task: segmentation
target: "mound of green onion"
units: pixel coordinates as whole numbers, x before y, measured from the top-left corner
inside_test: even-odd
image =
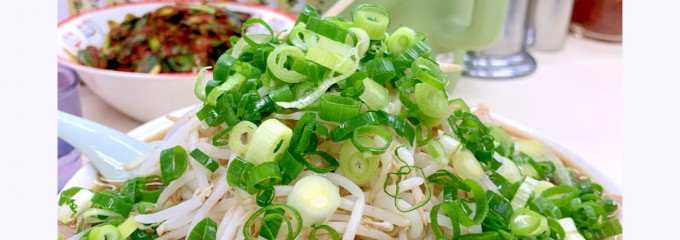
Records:
[[[440,65],[434,60],[425,35],[405,26],[389,33],[390,15],[384,8],[374,5],[361,5],[354,9],[350,21],[339,17],[322,18],[308,4],[290,31],[277,35],[262,19],[250,19],[243,24],[243,31],[254,25],[262,25],[268,34],[247,34],[230,39],[234,47],[223,54],[212,68],[212,79],[205,79],[210,66],[200,70],[193,92],[204,103],[196,113],[203,131],[211,132],[209,140],[214,147],[230,150],[233,158],[219,159],[195,146],[179,145],[160,150],[158,175],[134,178],[124,182],[119,188],[100,191],[76,188],[63,191],[59,200],[59,221],[65,224],[75,224],[84,239],[154,239],[165,234],[163,224],[146,222],[136,216],[148,217],[167,209],[163,190],[185,181],[188,170],[225,174],[215,188],[225,184],[231,194],[252,198],[256,205],[239,230],[245,239],[354,238],[360,232],[354,223],[370,225],[364,218],[349,218],[346,229],[337,229],[331,219],[350,200],[352,212],[361,212],[372,203],[412,221],[426,220],[427,229],[406,227],[397,234],[406,238],[467,239],[602,239],[623,233],[621,224],[615,216],[619,205],[606,195],[600,185],[584,177],[579,177],[542,144],[531,140],[516,140],[500,127],[481,121],[462,99],[451,99],[445,90],[448,80]],[[185,234],[188,240],[217,239],[219,223],[214,217],[195,218]],[[192,199],[179,204],[192,211],[208,201],[197,191]],[[344,192],[350,192],[353,198],[342,200]],[[388,221],[384,228],[397,228]]]

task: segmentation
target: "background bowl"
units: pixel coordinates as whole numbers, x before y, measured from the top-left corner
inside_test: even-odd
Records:
[[[149,121],[171,111],[199,102],[193,92],[193,84],[196,79],[196,73],[180,73],[154,74],[125,72],[94,68],[80,64],[73,57],[80,50],[90,46],[101,47],[109,31],[107,21],[121,22],[128,13],[132,14],[138,17],[164,6],[174,4],[173,0],[149,3],[131,3],[112,6],[90,11],[61,21],[58,25],[57,40],[59,48],[58,53],[58,62],[76,71],[84,83],[96,94],[109,104],[118,110],[140,121]],[[216,6],[224,6],[230,11],[250,13],[253,18],[261,18],[271,26],[275,34],[290,29],[294,26],[295,18],[287,14],[272,8],[261,6],[229,2],[227,3],[209,3]],[[247,32],[266,32],[260,25],[249,28]]]

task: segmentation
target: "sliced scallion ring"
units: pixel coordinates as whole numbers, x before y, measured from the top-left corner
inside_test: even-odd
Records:
[[[379,162],[378,155],[366,156],[353,145],[350,141],[346,141],[343,145],[339,157],[340,168],[342,171],[344,176],[359,185],[367,183],[371,178],[377,169]]]
[[[270,162],[277,161],[280,157],[288,148],[292,135],[292,130],[281,122],[275,119],[268,119],[261,124],[254,132],[253,137],[250,143],[247,151],[245,155],[246,160],[256,165],[266,162]]]
[[[284,65],[289,57],[301,59],[305,57],[303,52],[299,48],[291,46],[278,46],[271,52],[267,58],[267,62],[268,70],[276,77],[280,80],[285,82],[292,83],[298,83],[303,81],[309,78],[305,75],[285,68]]]
[[[352,144],[361,152],[369,152],[373,154],[381,154],[385,152],[392,142],[392,135],[386,130],[378,126],[370,125],[365,125],[367,126],[362,126],[355,129],[351,140]],[[378,143],[378,139],[374,138],[379,137],[383,143],[381,144]]]
[[[388,26],[390,22],[390,18],[389,14],[386,9],[377,5],[371,4],[362,4],[353,9],[352,14],[353,26],[364,29],[369,35],[371,40],[379,40],[384,38],[385,33]]]

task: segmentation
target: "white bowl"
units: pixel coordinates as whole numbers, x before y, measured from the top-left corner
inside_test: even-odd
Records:
[[[198,102],[192,90],[197,74],[192,73],[153,74],[124,72],[94,68],[80,64],[72,58],[78,50],[83,49],[89,46],[101,47],[109,30],[107,20],[121,22],[126,14],[130,13],[139,16],[175,2],[168,2],[138,3],[131,3],[112,6],[87,12],[61,21],[58,25],[57,40],[59,48],[58,55],[58,62],[76,71],[82,80],[98,96],[118,110],[138,120],[146,122],[172,111]],[[271,26],[276,34],[290,29],[294,26],[295,18],[287,14],[271,8],[262,6],[229,2],[227,3],[210,3],[219,6],[225,6],[229,10],[239,12],[250,13],[253,18],[261,18]],[[264,32],[262,26],[253,26],[247,32]]]
[[[622,193],[620,186],[616,185],[611,179],[600,171],[596,169],[586,161],[545,135],[535,130],[517,122],[497,114],[491,113],[492,117],[501,124],[503,128],[509,131],[515,136],[530,139],[536,139],[546,144],[552,148],[560,159],[564,161],[566,165],[577,170],[582,174],[589,177],[594,181],[600,183],[606,192],[612,194],[621,195]],[[140,126],[127,133],[133,137],[145,141],[162,138],[163,134],[171,127],[173,123],[165,117],[159,117]],[[97,177],[97,171],[89,161],[67,182],[63,189],[67,189],[71,187],[77,187],[90,188]],[[170,113],[169,115],[179,117],[193,108],[187,107]]]

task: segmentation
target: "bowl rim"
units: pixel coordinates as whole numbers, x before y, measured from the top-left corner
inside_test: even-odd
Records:
[[[620,185],[614,182],[612,178],[596,168],[585,159],[576,154],[550,137],[536,130],[521,123],[499,114],[490,111],[490,116],[504,128],[508,128],[523,137],[535,139],[544,143],[554,150],[562,162],[569,162],[571,167],[577,170],[582,174],[601,184],[606,193],[624,195]],[[147,122],[131,130],[127,134],[137,139],[144,140],[156,137],[159,134],[165,133],[174,123],[165,116],[174,116],[179,117],[198,107],[198,105],[192,105],[166,114],[153,120]],[[75,186],[84,187],[91,187],[87,184],[92,184],[96,177],[96,169],[89,161],[82,166],[64,186],[61,191]]]
[[[189,77],[194,77],[198,75],[198,72],[178,73],[162,73],[154,74],[131,72],[126,72],[90,67],[72,61],[57,54],[58,63],[80,71],[99,72],[109,76],[114,76],[156,78],[161,78],[165,80],[169,78],[181,79]],[[58,22],[57,29],[70,22],[100,12],[107,11],[113,9],[124,8],[133,6],[163,4],[168,4],[166,5],[177,3],[177,1],[169,0],[157,0],[159,1],[147,2],[131,2],[113,5],[110,5],[95,9],[84,11],[77,15],[71,16]],[[232,1],[227,2],[214,0],[206,0],[202,1],[198,0],[189,0],[182,3],[205,3],[231,5],[243,7],[253,8],[258,10],[272,13],[272,14],[281,16],[295,22],[296,18],[291,14],[275,8],[267,6],[249,3],[232,2]]]

